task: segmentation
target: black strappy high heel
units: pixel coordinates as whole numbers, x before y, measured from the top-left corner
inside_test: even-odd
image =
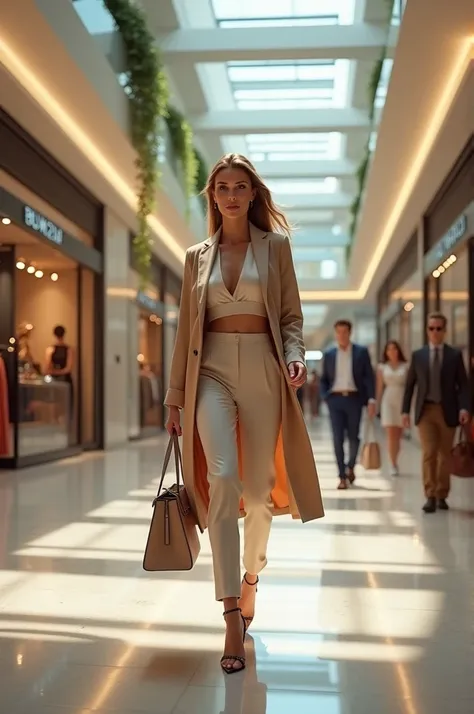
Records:
[[[246,667],[246,658],[241,656],[233,655],[224,653],[220,661],[222,670],[227,674],[231,674],[243,671]],[[241,612],[241,608],[237,607],[223,612],[224,619],[228,614],[235,612]],[[245,639],[247,629],[245,620],[241,614],[243,625],[243,642]],[[232,662],[228,666],[224,666],[223,662],[226,660],[231,660]],[[239,662],[242,666],[238,668],[234,667],[235,662]]]
[[[243,581],[245,581],[245,583],[251,587],[256,587],[256,592],[258,592],[258,588],[259,578],[257,575],[257,580],[253,583],[249,582],[247,578],[247,573],[245,573],[243,577]],[[242,616],[245,623],[246,631],[249,629],[253,621],[254,617],[255,616],[247,617]]]

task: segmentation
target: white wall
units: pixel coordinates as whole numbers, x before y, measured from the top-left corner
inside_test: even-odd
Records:
[[[104,374],[104,444],[105,448],[128,442],[129,411],[131,404],[129,397],[129,310],[130,298],[128,294],[129,252],[129,229],[108,208],[105,215],[105,297]]]

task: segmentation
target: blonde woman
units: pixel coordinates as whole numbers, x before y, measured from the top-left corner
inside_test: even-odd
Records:
[[[276,207],[269,190],[249,160],[240,155],[230,153],[217,162],[209,177],[205,191],[207,198],[209,239],[188,249],[185,262],[178,328],[165,404],[169,407],[167,431],[183,434],[184,479],[201,530],[208,528],[212,551],[216,599],[223,602],[226,632],[222,669],[229,674],[245,669],[244,636],[254,617],[257,582],[267,562],[266,553],[273,514],[290,514],[305,521],[323,517],[323,508],[312,448],[295,392],[306,380],[305,351],[302,335],[302,313],[289,240],[289,225],[283,213]],[[240,571],[239,515],[245,515],[244,525],[243,580]]]

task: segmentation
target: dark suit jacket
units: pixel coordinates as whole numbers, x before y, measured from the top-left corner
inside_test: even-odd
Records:
[[[361,401],[363,405],[367,404],[369,400],[375,398],[375,377],[368,350],[367,348],[353,343],[352,348],[352,362],[354,382]],[[326,352],[323,358],[323,365],[322,374],[320,382],[321,388],[321,395],[323,399],[327,399],[332,390],[336,375],[336,364],[337,348],[332,348]]]
[[[442,398],[441,405],[447,426],[454,427],[459,424],[459,413],[461,409],[469,410],[470,405],[468,380],[461,352],[448,345],[444,345],[443,351],[441,373],[441,390]],[[426,346],[414,352],[408,373],[403,402],[402,412],[406,414],[410,413],[414,391],[417,386],[417,392],[415,408],[415,425],[420,422],[429,388],[430,362],[430,348]]]

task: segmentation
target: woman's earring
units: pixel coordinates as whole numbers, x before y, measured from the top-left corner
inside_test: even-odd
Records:
[[[218,207],[218,206],[217,202],[214,202],[214,208],[217,209]]]
[[[249,204],[249,208],[251,209],[253,208],[253,204],[254,204],[253,200],[250,200]]]

